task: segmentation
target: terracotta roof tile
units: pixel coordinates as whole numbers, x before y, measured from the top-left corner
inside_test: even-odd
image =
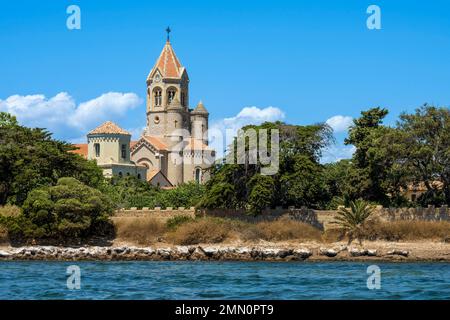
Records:
[[[93,130],[88,133],[91,134],[116,134],[131,135],[130,133],[121,128],[117,125],[111,121],[107,121]]]
[[[176,55],[169,41],[167,41],[150,75],[157,67],[161,73],[163,77],[173,78],[177,78],[181,77],[183,68]]]
[[[81,155],[83,158],[87,158],[88,154],[88,144],[75,144],[73,145],[79,149],[68,151],[72,153]]]
[[[143,136],[144,140],[145,139],[151,144],[159,150],[163,150],[164,151],[168,150],[168,148],[166,144],[158,138],[154,136]]]
[[[132,149],[138,142],[139,141],[130,141],[130,149]]]

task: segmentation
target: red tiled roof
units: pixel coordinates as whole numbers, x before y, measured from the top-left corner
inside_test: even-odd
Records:
[[[88,133],[91,134],[118,134],[131,135],[130,133],[124,130],[114,123],[110,121],[107,121],[93,130]]]
[[[88,152],[88,144],[75,144],[73,145],[79,149],[69,151],[72,152],[70,153],[78,154],[84,158],[87,158]]]
[[[164,150],[164,151],[168,150],[168,149],[167,145],[158,138],[154,136],[143,136],[144,140],[145,139],[151,144],[159,150]]]
[[[176,78],[181,77],[182,71],[183,68],[176,55],[169,41],[167,41],[152,71],[157,67],[161,73],[163,77]]]
[[[139,141],[130,141],[130,149],[134,147],[138,142]]]

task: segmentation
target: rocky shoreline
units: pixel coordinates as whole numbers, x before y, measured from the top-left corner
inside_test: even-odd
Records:
[[[369,248],[341,245],[319,247],[315,246],[282,247],[254,246],[197,245],[192,246],[148,247],[124,246],[103,247],[99,246],[67,247],[44,246],[14,247],[0,248],[0,261],[34,260],[53,261],[121,261],[145,260],[154,261],[183,261],[187,260],[224,261],[303,261],[307,260],[314,261],[373,261],[439,261],[450,262],[450,250],[427,256],[414,255],[409,249],[391,247],[383,248]]]

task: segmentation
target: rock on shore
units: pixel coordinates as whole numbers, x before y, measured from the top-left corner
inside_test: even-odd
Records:
[[[79,260],[185,260],[242,260],[246,261],[255,260],[305,260],[313,253],[308,249],[303,248],[291,249],[274,248],[244,247],[186,246],[180,246],[161,248],[125,246],[115,247],[100,247],[94,246],[73,248],[46,246],[29,246],[31,247],[9,248],[0,251],[0,260],[60,260],[64,261]]]
[[[48,260],[71,261],[85,260],[96,261],[123,260],[127,261],[138,260],[151,260],[155,261],[168,260],[193,260],[250,261],[302,261],[307,259],[315,261],[340,260],[338,261],[354,260],[358,261],[371,260],[402,261],[450,261],[450,246],[446,244],[427,243],[419,244],[410,244],[415,247],[408,247],[404,244],[380,243],[373,243],[371,248],[366,248],[336,244],[325,247],[321,244],[285,244],[269,243],[271,244],[231,245],[222,244],[214,245],[171,246],[140,247],[129,245],[101,246],[64,247],[48,246],[8,247],[0,247],[0,261],[13,260]],[[410,248],[414,248],[414,253]]]

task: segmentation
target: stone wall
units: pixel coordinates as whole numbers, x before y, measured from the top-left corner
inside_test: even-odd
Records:
[[[314,210],[306,208],[296,208],[292,207],[286,208],[265,209],[260,215],[254,216],[247,214],[244,210],[224,209],[201,209],[197,210],[193,207],[189,208],[170,208],[162,209],[157,207],[152,209],[148,208],[140,209],[134,208],[116,211],[115,217],[153,217],[161,219],[168,219],[176,216],[183,215],[189,216],[193,218],[197,216],[205,216],[236,219],[249,222],[272,221],[281,218],[286,218],[310,224],[317,227],[322,230],[330,227],[338,210]],[[427,208],[384,208],[380,206],[375,208],[374,216],[386,221],[407,220],[442,221],[450,221],[450,209],[446,206],[438,207],[430,206]]]
[[[433,206],[429,206],[426,208],[383,208],[379,206],[376,208],[375,212],[379,217],[388,221],[403,220],[413,220],[436,221],[450,221],[450,211],[448,206],[437,207]]]
[[[194,218],[196,214],[195,207],[186,208],[182,207],[176,208],[167,207],[166,209],[162,209],[158,207],[152,209],[143,207],[145,208],[140,209],[134,208],[118,210],[113,217],[153,217],[166,220],[174,217],[182,215],[187,216]]]

